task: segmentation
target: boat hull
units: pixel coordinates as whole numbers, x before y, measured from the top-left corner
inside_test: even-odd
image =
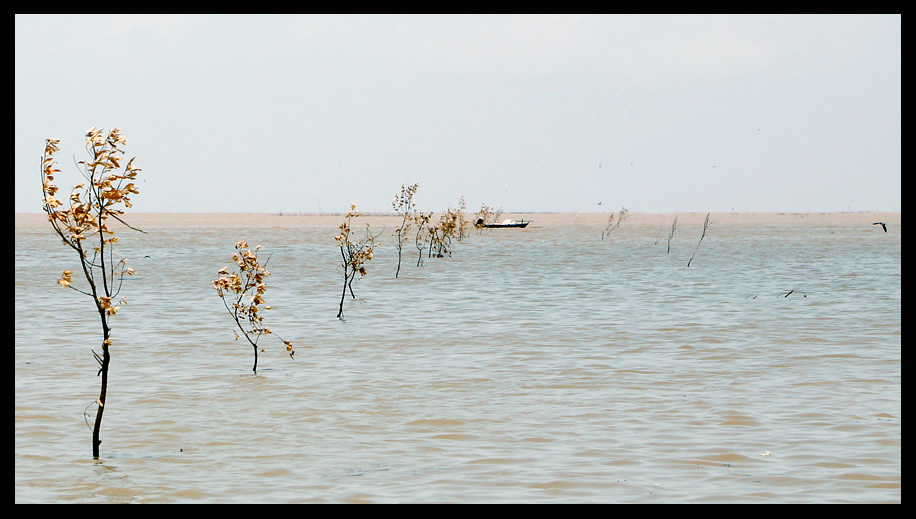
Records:
[[[488,228],[523,228],[527,227],[530,222],[519,222],[517,223],[510,223],[506,224],[498,223],[486,224],[482,224],[481,227]]]

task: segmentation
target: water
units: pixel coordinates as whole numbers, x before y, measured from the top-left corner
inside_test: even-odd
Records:
[[[783,217],[745,224],[717,216],[688,269],[703,223],[683,217],[666,255],[667,221],[631,218],[602,242],[603,219],[540,215],[528,229],[486,230],[456,244],[451,258],[429,258],[417,269],[415,249],[408,245],[398,280],[392,238],[381,248],[345,305],[345,321],[336,320],[340,291],[335,217],[210,217],[179,222],[143,221],[147,235],[122,231],[119,251],[137,272],[123,287],[129,303],[114,319],[109,401],[102,428],[101,460],[94,460],[83,410],[98,397],[99,380],[90,349],[98,349],[102,331],[89,299],[54,284],[63,269],[77,270],[72,251],[60,245],[46,224],[16,226],[15,351],[15,500],[22,503],[413,502],[663,503],[667,502],[868,503],[901,502],[901,240],[899,215],[886,234],[868,223]],[[296,358],[288,358],[280,341],[266,343],[254,376],[250,346],[233,340],[232,322],[210,284],[241,238],[270,255],[267,324],[296,345]]]

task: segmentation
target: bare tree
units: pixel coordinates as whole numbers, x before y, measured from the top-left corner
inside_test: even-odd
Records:
[[[675,216],[670,229],[667,242],[667,249],[666,253],[670,253],[670,244],[673,237],[673,235],[677,226],[677,216]]]
[[[710,213],[707,213],[706,217],[704,221],[703,230],[699,241],[697,245],[693,254],[687,264],[687,267],[689,267],[706,233],[710,223]]]
[[[609,217],[608,223],[605,229],[602,233],[601,238],[602,240],[611,232],[619,227],[621,222],[626,218],[629,212],[626,208],[621,208],[619,215],[612,213]],[[614,222],[614,217],[617,216],[616,224]]]

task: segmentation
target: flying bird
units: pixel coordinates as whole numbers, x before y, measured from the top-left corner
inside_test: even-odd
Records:
[[[886,222],[882,222],[878,221],[880,222],[874,222],[873,225],[881,225],[885,233],[886,232],[887,232]]]

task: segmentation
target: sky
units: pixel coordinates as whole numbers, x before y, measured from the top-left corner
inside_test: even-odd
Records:
[[[57,184],[65,194],[82,179],[74,163],[87,157],[84,134],[89,127],[121,128],[129,143],[124,152],[142,169],[130,212],[343,213],[354,203],[362,212],[393,212],[391,202],[404,184],[419,183],[414,201],[419,210],[439,212],[464,200],[470,213],[484,204],[510,212],[609,212],[624,207],[635,213],[901,211],[901,15],[49,15],[15,16],[15,212],[41,212],[40,161],[46,137],[60,139]]]

